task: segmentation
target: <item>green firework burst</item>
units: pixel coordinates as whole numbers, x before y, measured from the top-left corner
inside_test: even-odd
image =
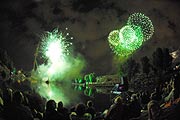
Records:
[[[142,46],[143,42],[144,42],[151,38],[153,34],[154,30],[154,28],[151,21],[148,17],[141,13],[135,13],[131,15],[130,16],[128,19],[127,25],[123,26],[122,28],[118,30],[114,30],[111,32],[110,33],[108,37],[108,40],[110,47],[116,55],[123,57],[126,57],[130,55],[136,50]]]
[[[137,29],[135,28],[140,27],[142,31],[143,39],[145,41],[151,38],[154,32],[154,28],[152,22],[149,17],[148,17],[141,13],[135,13],[131,15],[130,15],[128,19],[127,25],[130,25],[133,29]]]

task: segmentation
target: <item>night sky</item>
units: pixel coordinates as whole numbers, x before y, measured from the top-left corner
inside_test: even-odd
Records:
[[[86,72],[94,72],[98,74],[111,74],[116,71],[113,59],[113,54],[108,44],[107,37],[110,31],[120,28],[126,24],[129,15],[135,12],[142,12],[152,20],[155,30],[153,37],[147,42],[135,53],[134,58],[140,58],[146,55],[150,56],[157,47],[167,47],[171,50],[175,50],[179,48],[180,44],[180,2],[177,0],[1,0],[0,5],[0,34],[1,38],[0,47],[6,50],[13,61],[15,66],[19,69],[32,70],[35,50],[41,35],[46,31],[50,31],[57,27],[63,31],[67,27],[69,32],[74,38],[72,42],[73,43],[75,52],[79,53],[83,56],[87,63]]]

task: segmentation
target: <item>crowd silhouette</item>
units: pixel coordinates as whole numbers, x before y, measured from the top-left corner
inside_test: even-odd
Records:
[[[30,85],[29,80],[24,80],[25,74],[19,78],[23,80],[14,80],[12,74],[10,78],[7,73],[11,74],[12,70],[11,64],[7,64],[2,60],[0,63],[0,67],[3,68],[0,72],[0,120],[180,120],[180,70],[178,65],[169,70],[167,67],[168,65],[164,63],[166,67],[160,66],[157,61],[154,60],[154,63],[159,65],[158,67],[152,67],[152,69],[155,69],[155,74],[160,81],[156,81],[157,85],[153,89],[149,84],[153,85],[153,78],[149,74],[148,68],[144,68],[146,74],[144,79],[148,78],[148,82],[140,79],[137,83],[135,79],[133,84],[135,89],[133,92],[129,93],[130,99],[128,99],[124,96],[120,94],[114,97],[110,106],[102,111],[98,111],[94,104],[92,100],[87,100],[86,103],[76,103],[76,105],[65,107],[61,99],[57,104],[54,99],[47,100],[31,89]],[[143,67],[147,67],[148,62],[147,57],[143,59],[145,66]],[[128,73],[132,78],[134,73],[130,73],[134,70],[132,68]],[[22,90],[18,88],[25,85]],[[18,76],[22,74],[22,72],[15,75]],[[129,67],[133,68],[133,63]],[[163,77],[167,75],[171,77]],[[159,50],[157,48],[156,54]],[[156,55],[153,56],[157,59]],[[127,92],[126,90],[122,92]],[[130,61],[134,63],[134,61]],[[130,84],[130,88],[132,87]],[[127,78],[130,79],[130,77]]]
[[[47,101],[40,96],[33,93],[24,93],[20,91],[13,90],[9,88],[5,88],[1,90],[0,99],[0,120],[148,120],[179,120],[180,116],[180,98],[175,99],[170,91],[168,95],[167,93],[160,93],[155,89],[153,93],[150,94],[146,92],[138,93],[132,93],[130,101],[124,101],[124,98],[120,96],[116,96],[111,106],[103,111],[97,111],[93,104],[94,103],[90,100],[85,103],[78,103],[70,108],[64,107],[62,100],[57,103],[53,100],[49,100]],[[163,94],[166,94],[166,96],[162,97]]]

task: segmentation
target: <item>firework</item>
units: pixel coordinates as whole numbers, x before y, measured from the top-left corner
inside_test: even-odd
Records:
[[[47,32],[43,35],[41,45],[41,51],[39,52],[42,52],[43,57],[47,58],[51,60],[51,62],[60,58],[64,58],[65,56],[70,54],[69,48],[70,48],[71,45],[72,47],[72,43],[67,41],[68,39],[69,33],[63,34],[63,32],[62,32],[57,29],[56,29],[51,32]]]
[[[69,49],[71,48],[72,44],[72,43],[67,41],[69,37],[69,33],[63,34],[63,32],[59,31],[57,30],[59,29],[56,29],[51,32],[46,32],[42,38],[42,39],[40,50],[41,54],[42,52],[42,57],[48,60],[49,66],[48,72],[47,70],[49,76],[52,76],[57,70],[57,69],[61,68],[62,72],[63,70],[64,72],[68,65],[67,61],[67,57],[71,54]]]
[[[135,30],[130,26],[127,25],[125,26],[119,30],[112,31],[109,35],[108,40],[111,48],[114,52],[116,54],[123,57],[129,56],[133,51],[139,48],[142,44],[142,38],[139,38],[137,35],[137,33],[141,34],[140,28]]]
[[[142,46],[143,42],[144,42],[151,38],[153,34],[154,30],[154,28],[151,21],[148,17],[141,13],[135,13],[131,15],[130,16],[128,19],[127,25],[118,30],[114,30],[111,32],[110,33],[108,37],[108,40],[110,47],[116,55],[123,57],[127,57],[133,53],[136,50]]]
[[[64,32],[57,30],[59,29],[56,29],[51,32],[47,32],[42,36],[38,51],[40,53],[38,57],[40,57],[42,61],[42,64],[38,66],[36,71],[32,71],[32,77],[36,79],[37,83],[32,85],[35,90],[42,96],[46,98],[47,100],[52,99],[53,99],[57,102],[61,99],[65,104],[69,104],[69,101],[73,99],[73,100],[78,99],[78,98],[77,94],[69,92],[71,86],[72,85],[68,83],[73,79],[77,78],[78,75],[79,77],[85,65],[85,62],[83,58],[80,54],[76,54],[76,56],[74,56],[72,51],[73,46],[71,42],[72,37],[70,37],[69,33],[62,33]]]
[[[138,28],[137,27],[141,28],[142,33],[143,41],[145,41],[151,38],[154,32],[154,28],[152,23],[149,17],[148,17],[141,13],[135,13],[129,16],[127,24],[129,25],[134,29]]]

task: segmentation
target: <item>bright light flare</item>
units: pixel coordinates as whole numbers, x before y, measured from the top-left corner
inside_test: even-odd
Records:
[[[53,30],[55,31],[45,33],[42,39],[41,48],[42,57],[48,60],[48,67],[49,65],[47,72],[48,77],[52,78],[57,72],[62,74],[63,73],[65,72],[68,67],[68,60],[67,62],[68,57],[70,54],[70,49],[72,45],[73,44],[67,41],[69,37],[69,33],[64,34],[60,31],[58,31],[58,29]]]
[[[59,41],[55,41],[51,43],[50,43],[46,52],[46,56],[49,58],[52,63],[57,63],[58,61],[59,59],[60,61],[62,57],[63,59],[63,50],[61,44],[60,45]]]

